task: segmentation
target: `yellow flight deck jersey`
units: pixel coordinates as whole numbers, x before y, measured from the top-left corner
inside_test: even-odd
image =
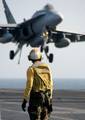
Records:
[[[52,98],[53,85],[52,74],[50,70],[50,69],[47,64],[43,63],[38,61],[37,63],[36,61],[33,65],[28,68],[27,73],[27,80],[26,87],[24,93],[24,99],[27,99],[29,97],[31,90],[35,91],[36,92],[42,91],[51,90],[51,96]]]

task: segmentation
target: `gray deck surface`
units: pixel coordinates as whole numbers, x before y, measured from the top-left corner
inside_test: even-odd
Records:
[[[53,112],[52,112],[50,120],[85,120],[85,92],[78,92],[80,93],[73,92],[69,92],[63,91],[65,92],[54,92],[53,103]],[[27,112],[23,112],[21,108],[22,94],[22,92],[18,91],[20,92],[14,91],[6,91],[0,90],[0,120],[29,120],[29,116]]]

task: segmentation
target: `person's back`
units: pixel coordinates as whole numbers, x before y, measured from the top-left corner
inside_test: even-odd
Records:
[[[48,65],[44,63],[40,62],[36,62],[36,63],[32,65],[32,67],[34,71],[34,77],[33,88],[31,89],[34,89],[36,91],[45,91],[49,89],[50,90],[51,90],[53,86],[52,87],[53,82],[52,84],[52,78],[50,69]]]

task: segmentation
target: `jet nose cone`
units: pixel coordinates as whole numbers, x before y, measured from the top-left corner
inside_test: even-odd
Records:
[[[59,18],[60,22],[63,21],[64,17],[62,14],[63,13],[58,12],[57,14]]]
[[[58,24],[62,22],[63,20],[63,15],[62,14],[58,12],[54,12],[55,19],[57,23]]]

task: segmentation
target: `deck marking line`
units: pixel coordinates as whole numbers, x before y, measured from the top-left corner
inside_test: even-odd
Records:
[[[1,110],[0,112],[0,120],[1,120]]]

